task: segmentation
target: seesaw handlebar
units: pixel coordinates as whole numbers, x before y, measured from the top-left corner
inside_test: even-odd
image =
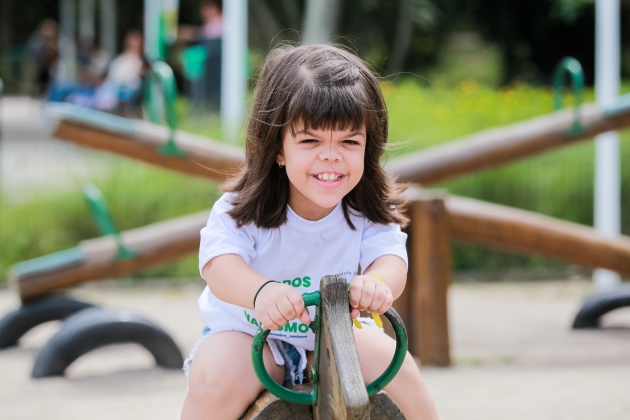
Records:
[[[315,405],[317,401],[317,385],[315,381],[312,391],[308,393],[292,391],[274,381],[269,375],[265,368],[263,360],[263,351],[266,340],[271,331],[261,326],[253,340],[252,349],[252,360],[255,373],[265,388],[280,399],[297,404]],[[405,359],[408,343],[406,331],[401,318],[394,309],[390,308],[384,315],[390,322],[394,330],[396,338],[396,348],[394,356],[384,373],[366,387],[368,397],[376,394],[392,381],[400,369]],[[317,291],[310,293],[303,293],[305,306],[317,306],[319,312],[321,300],[321,294]],[[316,335],[320,335],[320,323],[321,317],[319,313],[309,326]],[[316,357],[319,349],[315,348]],[[320,345],[317,339],[316,346]],[[314,363],[318,363],[318,357]]]

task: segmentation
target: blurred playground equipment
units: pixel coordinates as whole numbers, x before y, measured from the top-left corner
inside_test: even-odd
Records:
[[[408,245],[410,260],[408,283],[404,294],[396,301],[395,306],[409,329],[409,350],[426,365],[447,366],[450,362],[447,314],[447,292],[451,277],[450,258],[450,240],[454,238],[524,254],[535,254],[582,266],[607,269],[630,276],[630,237],[609,238],[590,227],[564,221],[527,211],[467,198],[450,196],[441,191],[423,189],[432,183],[500,165],[590,138],[600,133],[630,126],[630,96],[621,97],[617,103],[605,108],[594,104],[582,105],[578,82],[575,109],[560,111],[508,126],[485,131],[392,160],[385,167],[402,180],[418,183],[409,189],[407,210],[411,217]],[[197,251],[199,231],[205,223],[205,212],[118,233],[111,222],[99,222],[105,236],[83,242],[76,248],[18,264],[11,269],[10,278],[24,305],[0,322],[0,343],[15,344],[21,335],[38,323],[28,309],[36,303],[45,305],[52,294],[87,281],[116,277]],[[167,116],[168,128],[149,122],[132,120],[67,105],[54,108],[60,118],[54,135],[65,141],[118,154],[177,171],[219,181],[235,171],[243,161],[242,151],[235,147],[175,130],[175,122]],[[628,289],[620,288],[614,291],[594,295],[586,302],[574,322],[574,328],[597,327],[600,315],[630,303]],[[65,300],[55,314],[57,320],[82,305]],[[100,206],[97,219],[107,220],[105,206]],[[166,75],[159,86],[168,86]],[[163,95],[166,101],[174,99],[169,95]]]

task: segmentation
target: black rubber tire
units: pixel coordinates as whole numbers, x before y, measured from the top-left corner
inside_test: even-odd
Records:
[[[163,330],[155,324],[129,311],[98,308],[90,308],[75,314],[67,319],[60,330],[40,351],[35,362],[32,373],[32,378],[38,378],[54,376],[63,376],[67,367],[79,357],[97,348],[108,345],[124,343],[136,343],[147,349],[154,357],[158,366],[176,369],[181,369],[183,365],[183,357],[181,351],[171,337]]]
[[[613,310],[626,306],[630,306],[630,285],[624,285],[615,290],[595,294],[586,299],[582,307],[576,316],[572,328],[579,329],[600,328],[600,317],[605,314]]]
[[[77,312],[95,306],[92,304],[72,299],[62,295],[56,295],[25,303],[19,308],[5,315],[0,321],[0,350],[17,345],[19,339],[31,329],[43,323],[50,321],[63,319]]]

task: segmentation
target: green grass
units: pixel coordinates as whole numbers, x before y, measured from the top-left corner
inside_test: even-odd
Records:
[[[553,111],[550,89],[519,84],[496,90],[473,81],[464,81],[451,88],[442,83],[428,85],[420,79],[409,78],[393,83],[382,84],[390,115],[390,147],[386,159],[461,137],[485,129],[524,120]],[[594,143],[588,141],[583,143],[437,185],[452,193],[539,212],[556,217],[585,224],[592,224]],[[108,202],[115,221],[120,230],[127,229],[209,208],[219,194],[216,183],[155,168],[122,158],[114,158],[109,176],[95,175],[81,182],[92,181],[101,189]],[[54,194],[44,191],[31,192],[29,200],[18,203],[10,203],[0,195],[0,282],[4,280],[8,267],[16,262],[76,246],[80,240],[100,236],[78,189]],[[457,243],[454,247],[453,261],[455,269],[488,269],[558,265],[558,263],[537,257],[526,257],[490,251],[474,245]],[[220,122],[217,116],[196,116],[186,101],[179,100],[179,128],[217,139],[221,138]],[[622,204],[623,232],[630,235],[630,136],[624,132],[621,138],[623,181]],[[154,268],[135,274],[133,278],[156,277],[197,277],[196,259],[194,255],[179,262]],[[586,101],[592,101],[594,92],[587,90]]]

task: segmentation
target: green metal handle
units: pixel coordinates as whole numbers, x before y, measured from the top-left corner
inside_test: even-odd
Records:
[[[585,130],[581,123],[579,109],[583,101],[584,81],[584,73],[581,64],[575,58],[569,57],[564,57],[556,67],[554,71],[552,83],[553,87],[553,93],[554,109],[557,110],[563,108],[563,101],[562,92],[563,80],[565,72],[570,73],[575,103],[574,111],[575,115],[574,120],[568,134],[575,135],[583,133]]]
[[[177,156],[182,157],[186,154],[177,147],[174,140],[177,125],[175,105],[176,97],[176,87],[175,78],[172,69],[164,61],[156,61],[151,66],[148,79],[146,94],[150,120],[155,123],[161,123],[160,113],[162,113],[165,122],[169,129],[169,136],[167,144],[159,147],[158,151],[166,155]],[[154,92],[157,86],[161,86],[162,94],[161,108],[159,100],[155,97]]]
[[[128,259],[137,255],[134,252],[125,247],[122,241],[120,234],[114,224],[105,200],[97,187],[91,184],[87,184],[83,189],[83,193],[93,216],[102,234],[105,236],[109,235],[113,237],[116,242],[118,249],[118,259]]]
[[[297,404],[301,404],[314,405],[317,400],[317,384],[313,383],[313,388],[310,393],[293,391],[288,389],[274,381],[269,375],[265,368],[263,360],[263,351],[266,340],[271,330],[264,328],[261,323],[261,327],[254,338],[252,346],[252,359],[254,370],[259,380],[267,390],[279,398]],[[321,297],[319,291],[309,293],[304,293],[303,295],[305,306],[317,306],[319,312]],[[316,342],[315,347],[316,353],[315,360],[318,360],[319,346],[319,322],[320,318],[318,314],[313,321],[310,326],[316,335]]]
[[[405,359],[408,347],[408,338],[404,324],[400,316],[392,307],[384,314],[389,321],[394,330],[396,339],[396,349],[393,358],[385,372],[379,376],[376,380],[366,386],[367,393],[370,397],[382,390],[392,381],[400,369]]]
[[[292,403],[314,405],[317,400],[317,379],[312,377],[313,389],[310,393],[292,391],[280,385],[271,378],[265,368],[263,361],[263,350],[266,339],[271,331],[261,326],[254,339],[252,349],[252,359],[255,373],[267,390],[279,398]],[[366,386],[367,396],[372,396],[380,391],[392,381],[400,369],[405,359],[408,346],[408,339],[403,321],[394,309],[391,308],[384,314],[390,322],[394,330],[396,338],[396,348],[394,356],[384,373],[371,383]],[[316,335],[315,352],[315,361],[319,361],[319,352],[320,318],[318,313],[311,326]],[[319,292],[303,294],[305,306],[316,305],[319,310],[320,302]],[[310,374],[316,377],[318,367]]]

